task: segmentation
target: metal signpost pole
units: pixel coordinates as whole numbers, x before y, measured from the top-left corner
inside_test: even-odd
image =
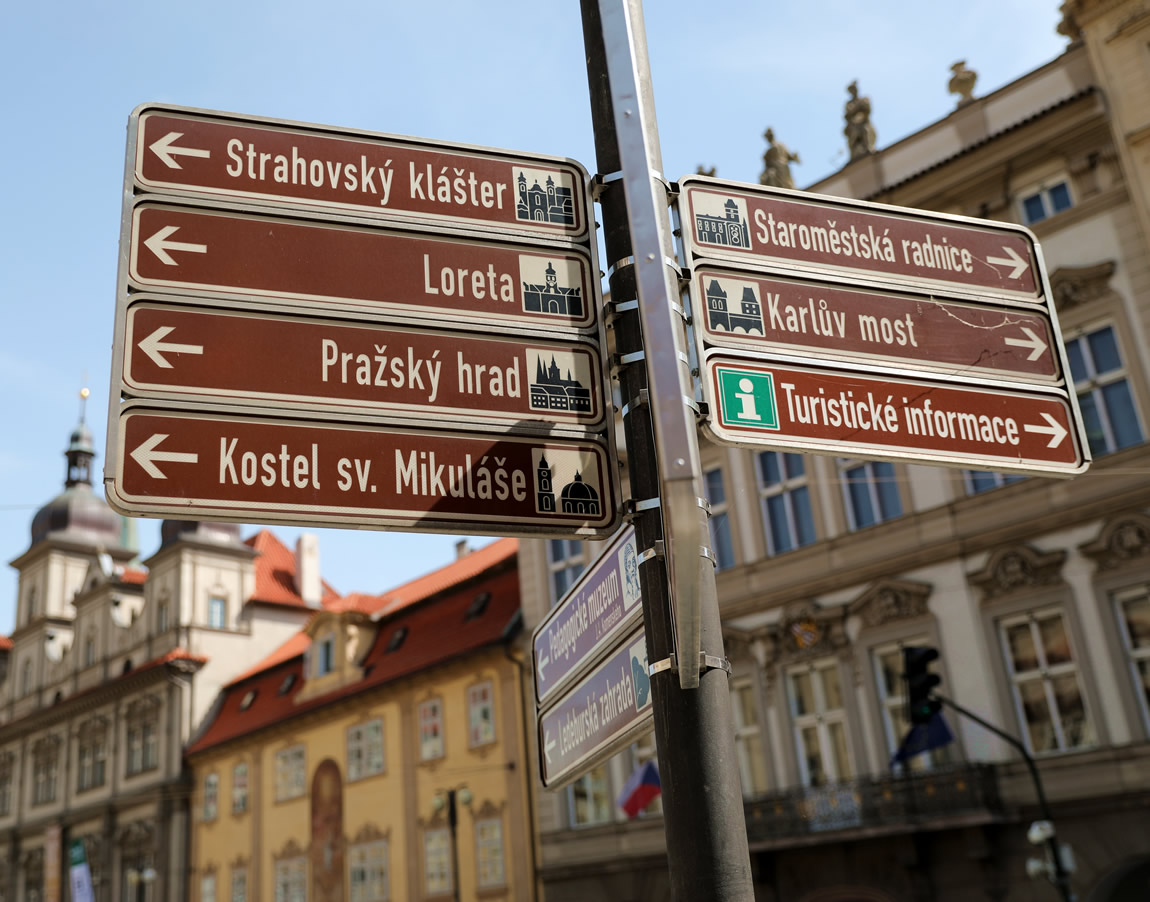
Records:
[[[712,565],[697,548],[706,530],[696,499],[702,482],[692,410],[685,406],[686,380],[666,380],[659,364],[680,370],[683,323],[673,311],[679,300],[676,276],[671,266],[666,197],[655,188],[660,164],[639,0],[581,0],[598,171],[603,174],[602,210],[622,392],[631,498],[636,499],[636,543],[642,557],[643,610],[652,692],[672,893],[674,899],[753,900],[743,804],[735,754],[728,684]],[[661,313],[680,333],[678,343],[667,347],[668,324],[654,319]],[[676,611],[672,611],[667,570],[675,574]],[[678,637],[678,670],[660,666],[674,654]],[[683,442],[664,460],[676,437]]]

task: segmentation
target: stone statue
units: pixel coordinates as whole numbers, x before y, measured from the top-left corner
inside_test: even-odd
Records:
[[[786,188],[795,188],[790,168],[790,162],[801,163],[799,155],[791,152],[785,145],[775,140],[773,130],[769,127],[763,135],[769,145],[763,156],[764,169],[760,177],[760,184],[767,186]]]
[[[705,167],[701,165],[697,165],[696,174],[711,177],[716,177],[716,167]]]
[[[967,68],[964,59],[951,65],[952,75],[948,84],[948,92],[960,95],[956,107],[964,106],[973,101],[973,93],[978,74],[973,70]]]
[[[852,81],[847,89],[851,97],[845,105],[844,114],[846,124],[844,129],[851,162],[859,158],[873,153],[875,149],[876,135],[874,127],[870,122],[871,105],[869,97],[859,97],[857,81]]]

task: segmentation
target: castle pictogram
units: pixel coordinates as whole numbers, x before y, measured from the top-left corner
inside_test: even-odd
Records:
[[[591,391],[571,376],[570,367],[564,379],[553,354],[550,366],[545,366],[541,354],[537,359],[537,373],[534,381],[530,383],[530,406],[535,409],[591,413]]]
[[[549,261],[545,275],[545,284],[523,283],[524,311],[564,315],[576,318],[582,318],[584,309],[581,288],[560,286],[554,265]]]
[[[518,198],[516,214],[517,219],[563,225],[573,225],[575,220],[574,215],[574,202],[571,189],[561,186],[557,186],[551,176],[547,176],[545,188],[540,187],[538,180],[528,189],[526,174],[521,171],[518,176]]]
[[[732,333],[740,332],[763,335],[762,308],[752,286],[744,285],[741,300],[737,311],[731,311],[728,306],[728,296],[716,279],[712,279],[706,293],[709,327],[713,330],[720,330]]]
[[[696,230],[699,242],[718,245],[750,249],[751,245],[748,226],[742,217],[737,202],[732,199],[727,199],[723,207],[724,215],[719,216],[702,213],[696,213]]]

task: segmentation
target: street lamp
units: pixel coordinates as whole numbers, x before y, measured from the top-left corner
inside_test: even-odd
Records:
[[[433,800],[433,808],[437,814],[442,812],[446,807],[451,843],[452,875],[453,899],[458,902],[460,898],[460,887],[457,840],[457,827],[458,819],[457,804],[470,807],[473,797],[471,792],[465,785],[437,792]]]
[[[157,880],[157,871],[149,866],[139,870],[132,868],[127,869],[125,875],[127,884],[135,890],[133,894],[138,902],[146,902],[150,897],[149,887]]]

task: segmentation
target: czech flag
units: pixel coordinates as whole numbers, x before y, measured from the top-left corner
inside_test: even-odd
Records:
[[[654,799],[661,793],[661,788],[657,766],[654,760],[649,760],[640,766],[627,781],[617,800],[617,804],[630,818],[634,818]]]

